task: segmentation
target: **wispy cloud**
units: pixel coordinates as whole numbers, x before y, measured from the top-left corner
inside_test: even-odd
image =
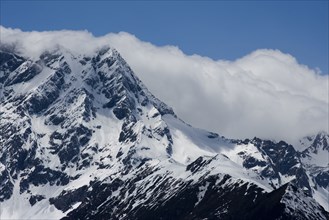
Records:
[[[111,33],[101,37],[95,37],[87,31],[71,31],[67,30],[48,32],[24,32],[20,30],[1,27],[0,32],[1,42],[8,43],[16,43],[22,54],[38,57],[42,51],[60,45],[70,50],[74,53],[83,53],[88,54],[105,45],[109,45],[117,49],[126,60],[136,74],[155,95],[174,108],[179,117],[192,125],[214,131],[226,136],[237,138],[257,137],[275,139],[282,139],[293,143],[299,138],[323,130],[328,132],[328,108],[329,102],[328,75],[321,75],[316,71],[298,63],[292,55],[282,53],[278,50],[264,49],[257,50],[239,59],[232,61],[214,60],[196,55],[189,56],[183,53],[178,47],[172,46],[159,47],[143,41],[128,33],[123,32],[115,34]]]

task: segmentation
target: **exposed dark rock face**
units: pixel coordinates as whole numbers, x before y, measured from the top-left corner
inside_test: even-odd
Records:
[[[3,84],[7,79],[10,73],[16,70],[22,63],[26,61],[24,58],[13,53],[2,51],[0,51],[0,73],[1,71],[0,79],[0,83]]]

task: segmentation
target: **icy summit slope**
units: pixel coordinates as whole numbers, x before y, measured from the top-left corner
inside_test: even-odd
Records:
[[[316,210],[316,219],[328,219],[328,181],[328,164],[323,156],[321,163],[306,162],[321,156],[314,148],[328,152],[328,134],[322,133],[325,141],[310,141],[304,144],[307,151],[300,152],[287,143],[262,140],[255,138],[251,140],[229,140],[216,134],[194,128],[180,120],[168,106],[153,96],[136,76],[117,51],[109,47],[104,47],[96,51],[93,55],[75,54],[59,46],[51,51],[45,51],[37,60],[23,57],[2,45],[1,50],[0,77],[0,173],[0,218],[49,219],[152,219],[156,216],[164,219],[237,218],[256,219],[271,213],[275,216],[308,218],[312,213],[298,204],[307,201],[306,205]],[[289,195],[296,187],[300,192],[292,204]],[[290,208],[298,211],[291,213]]]

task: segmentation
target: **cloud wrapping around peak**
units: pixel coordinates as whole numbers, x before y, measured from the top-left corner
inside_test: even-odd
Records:
[[[309,135],[322,131],[328,132],[328,111],[329,101],[328,75],[321,75],[316,71],[298,63],[296,59],[291,55],[283,53],[278,50],[264,49],[257,50],[235,61],[215,60],[197,55],[186,55],[176,46],[165,46],[159,47],[147,42],[143,42],[133,35],[124,32],[116,33],[111,33],[101,37],[95,37],[87,31],[72,31],[24,32],[20,30],[0,27],[0,37],[1,43],[17,43],[20,53],[37,58],[45,49],[50,50],[59,45],[77,54],[91,54],[102,46],[108,45],[116,48],[138,76],[153,94],[172,107],[178,116],[194,126],[217,132],[225,136],[235,138],[251,138],[256,136],[261,138],[283,140],[294,143],[300,138]]]

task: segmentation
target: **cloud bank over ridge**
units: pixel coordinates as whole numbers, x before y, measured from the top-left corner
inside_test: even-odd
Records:
[[[194,126],[217,132],[225,136],[235,138],[251,138],[255,136],[263,138],[289,141],[294,142],[301,137],[323,131],[328,131],[328,109],[329,101],[328,75],[324,75],[304,65],[299,64],[293,56],[283,53],[278,50],[260,49],[234,61],[216,60],[196,55],[186,55],[176,46],[164,46],[160,47],[143,41],[128,33],[122,32],[116,34],[112,33],[99,37],[94,37],[89,31],[72,31],[24,32],[18,29],[5,28],[0,26],[0,43],[12,44],[16,45],[16,49],[23,55],[37,57],[46,49],[50,50],[57,46],[61,46],[75,53],[91,54],[97,49],[105,45],[111,46],[118,50],[137,75],[141,79],[154,95],[173,107],[178,116]]]

